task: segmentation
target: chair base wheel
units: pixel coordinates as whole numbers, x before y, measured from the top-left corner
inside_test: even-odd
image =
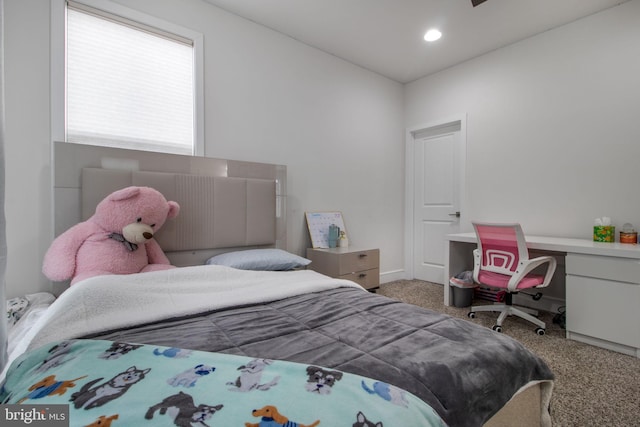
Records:
[[[473,318],[477,317],[476,316],[475,312],[469,312],[468,315],[468,317],[473,319]]]
[[[545,329],[543,328],[536,328],[535,331],[538,335],[542,336],[545,335]]]
[[[499,325],[495,325],[492,327],[492,331],[493,330],[500,333],[502,332],[502,327]]]

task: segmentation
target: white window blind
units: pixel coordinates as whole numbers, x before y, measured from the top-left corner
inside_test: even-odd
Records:
[[[93,11],[84,6],[76,7],[70,2],[67,10],[66,65],[66,140],[70,142],[190,155],[195,154],[194,87],[194,49],[189,40],[99,11]]]

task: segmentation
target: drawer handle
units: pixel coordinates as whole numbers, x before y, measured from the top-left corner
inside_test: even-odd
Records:
[[[362,253],[358,255],[360,256],[358,257],[363,258],[367,256],[367,255],[366,253]]]
[[[360,273],[359,276],[359,278],[364,278],[368,275],[364,273]]]

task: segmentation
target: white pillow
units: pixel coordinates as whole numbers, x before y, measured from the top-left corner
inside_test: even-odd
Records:
[[[205,263],[209,265],[222,265],[245,270],[274,271],[292,270],[293,269],[303,267],[311,263],[310,260],[280,249],[252,249],[221,254],[210,258]]]
[[[16,345],[55,300],[55,296],[47,292],[39,292],[41,293],[30,294],[20,297],[10,299],[6,301],[7,309],[7,335],[8,345],[7,350],[10,355]]]

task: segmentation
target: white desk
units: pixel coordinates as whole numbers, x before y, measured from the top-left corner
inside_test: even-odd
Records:
[[[617,351],[640,358],[640,245],[596,242],[584,239],[562,238],[526,235],[528,249],[565,256],[566,316],[566,334],[568,338]],[[450,277],[462,271],[474,269],[472,251],[476,248],[477,242],[475,233],[461,233],[446,236],[444,280],[444,305],[450,305],[451,291],[448,282]]]

